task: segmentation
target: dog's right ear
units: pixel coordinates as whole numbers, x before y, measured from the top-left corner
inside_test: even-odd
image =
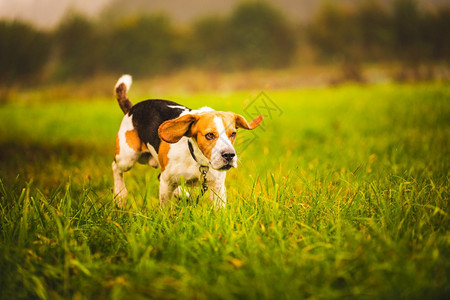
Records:
[[[245,118],[241,115],[237,114],[235,114],[235,120],[237,129],[238,128],[243,128],[248,130],[252,130],[258,126],[260,125],[263,120],[263,115],[260,115],[250,122],[247,122]]]
[[[191,127],[194,122],[197,121],[197,116],[188,114],[177,118],[166,121],[160,125],[158,131],[159,137],[163,140],[168,143],[176,143],[184,136],[191,137]]]

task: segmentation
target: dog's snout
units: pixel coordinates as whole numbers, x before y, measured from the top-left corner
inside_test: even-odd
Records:
[[[223,151],[222,156],[227,162],[231,162],[235,156],[236,154],[233,152],[224,152]]]

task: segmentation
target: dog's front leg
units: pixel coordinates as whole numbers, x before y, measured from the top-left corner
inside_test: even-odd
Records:
[[[211,188],[210,195],[210,199],[213,204],[216,208],[220,208],[225,207],[227,199],[225,181],[225,172],[220,172],[214,176],[214,180],[210,186]]]
[[[167,180],[163,179],[162,175],[160,178],[160,192],[159,194],[160,204],[162,208],[166,207],[173,195],[173,193],[175,189],[175,185],[170,182]]]
[[[214,204],[215,208],[221,208],[225,207],[227,199],[226,192],[226,188],[224,184],[220,186],[215,186],[211,192],[210,193],[210,199],[213,204]]]

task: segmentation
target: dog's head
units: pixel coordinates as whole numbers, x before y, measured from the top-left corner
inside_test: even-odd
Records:
[[[209,162],[212,168],[218,170],[228,170],[232,167],[237,167],[237,158],[235,150],[233,146],[235,141],[237,128],[241,128],[251,130],[257,127],[263,120],[262,114],[249,123],[243,116],[230,112],[208,111],[203,113],[193,114],[187,114],[165,122],[160,126],[158,132],[161,139],[168,143],[176,143],[184,136],[193,138],[196,142],[198,147]]]

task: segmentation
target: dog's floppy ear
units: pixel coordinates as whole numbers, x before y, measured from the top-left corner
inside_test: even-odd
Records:
[[[191,136],[190,129],[193,123],[197,120],[197,116],[188,114],[171,120],[166,121],[160,125],[158,131],[159,137],[163,140],[168,143],[175,143],[179,141],[183,136]]]
[[[260,125],[260,124],[263,120],[263,115],[260,115],[253,120],[249,123],[246,120],[242,115],[236,114],[235,115],[236,128],[243,128],[249,130],[251,130],[255,128]]]

